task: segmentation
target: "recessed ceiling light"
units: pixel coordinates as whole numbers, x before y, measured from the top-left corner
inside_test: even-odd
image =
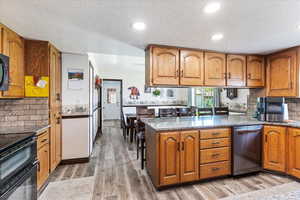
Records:
[[[133,22],[133,26],[132,24],[133,29],[140,31],[145,30],[146,26],[145,23],[141,22],[135,22],[134,24]]]
[[[213,35],[212,34],[211,40],[215,41],[219,41],[220,40],[224,38],[222,37],[224,37],[222,33],[217,33]]]
[[[300,29],[300,25],[298,25],[297,28]]]
[[[208,14],[213,13],[214,13],[220,9],[221,5],[219,2],[210,2],[212,3],[208,3],[204,8],[204,12]]]

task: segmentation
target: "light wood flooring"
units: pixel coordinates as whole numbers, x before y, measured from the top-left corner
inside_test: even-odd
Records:
[[[69,180],[78,178],[94,176],[94,186],[92,200],[115,200],[119,199],[148,200],[170,200],[174,199],[179,200],[191,199],[204,200],[214,200],[249,192],[269,188],[291,182],[292,180],[284,177],[263,173],[241,178],[228,178],[178,187],[174,187],[166,190],[158,191],[153,187],[150,179],[145,170],[141,170],[140,165],[140,161],[136,161],[136,154],[135,143],[131,144],[123,139],[122,132],[117,123],[109,123],[104,127],[102,136],[97,139],[94,151],[90,162],[85,164],[65,165],[59,166],[50,179],[50,182],[56,182],[64,180]]]

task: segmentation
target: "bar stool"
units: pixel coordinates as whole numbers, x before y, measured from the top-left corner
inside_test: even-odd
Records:
[[[215,107],[214,110],[215,115],[229,115],[229,108],[227,107]]]
[[[167,108],[162,108],[160,109],[159,110],[159,117],[177,117],[177,113],[176,109],[170,108],[165,109]]]

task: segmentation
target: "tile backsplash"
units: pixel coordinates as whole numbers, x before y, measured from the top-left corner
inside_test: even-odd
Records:
[[[48,98],[26,98],[24,99],[0,99],[0,127],[28,126],[32,126],[49,125],[49,117]]]

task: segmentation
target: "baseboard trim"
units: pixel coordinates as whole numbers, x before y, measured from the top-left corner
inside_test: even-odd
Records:
[[[84,158],[80,158],[70,159],[62,160],[60,164],[63,165],[70,164],[85,163],[89,162],[90,158],[88,157]]]

